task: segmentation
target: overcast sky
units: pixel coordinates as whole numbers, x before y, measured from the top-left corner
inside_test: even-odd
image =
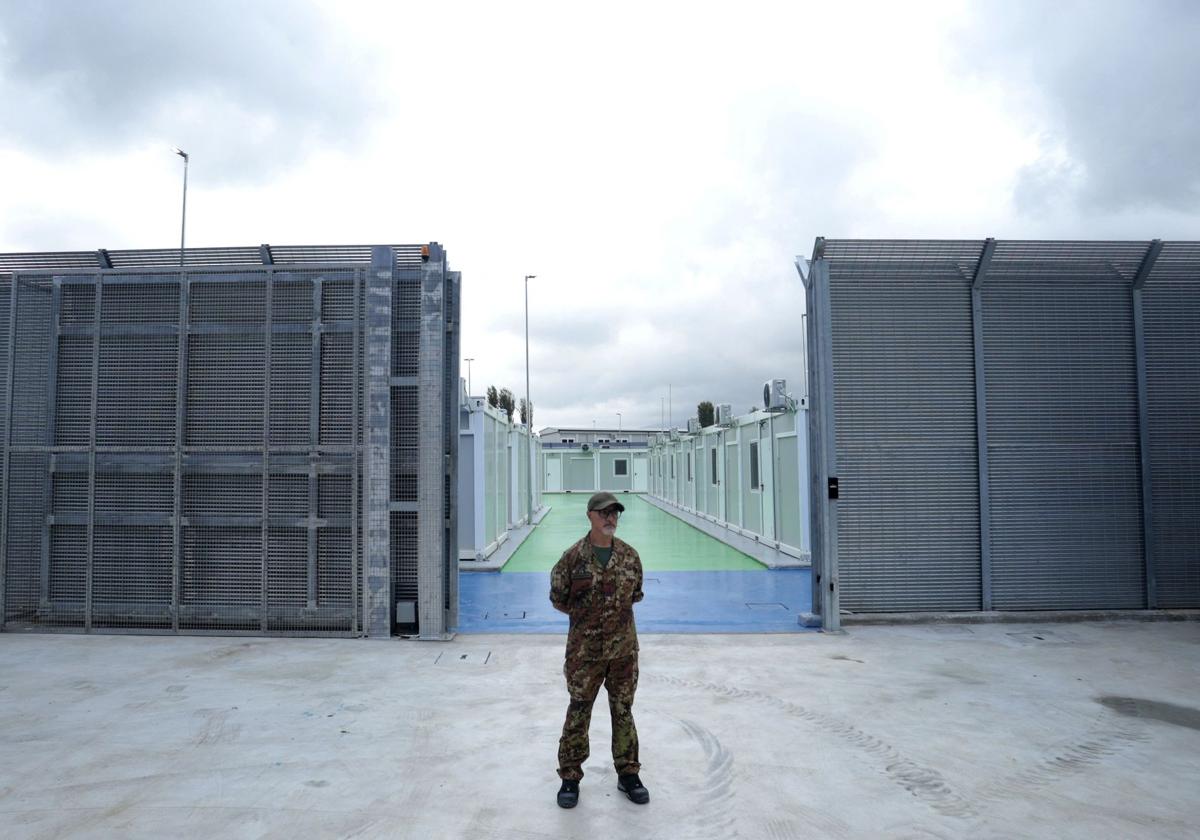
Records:
[[[797,397],[802,391],[802,289],[792,259],[810,253],[814,237],[1200,238],[1200,2],[799,3],[370,3],[260,0],[0,0],[0,252],[174,246],[178,243],[181,166],[173,145],[190,152],[188,245],[223,245],[441,242],[464,279],[462,351],[472,362],[473,392],[494,384],[524,393],[523,275],[530,274],[530,356],[536,426],[615,426],[656,428],[671,383],[675,424],[682,424],[701,399],[731,403],[738,414],[760,403],[763,380],[784,377]]]

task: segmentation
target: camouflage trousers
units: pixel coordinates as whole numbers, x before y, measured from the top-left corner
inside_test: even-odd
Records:
[[[636,653],[630,656],[609,660],[585,661],[568,659],[564,668],[570,700],[558,750],[559,776],[565,780],[579,780],[584,776],[582,766],[590,755],[589,730],[593,705],[602,684],[606,687],[612,723],[612,755],[618,775],[639,773],[638,738],[632,712],[632,708],[638,680],[638,658]]]

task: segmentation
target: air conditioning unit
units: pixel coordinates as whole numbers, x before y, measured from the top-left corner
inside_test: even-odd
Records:
[[[733,416],[731,404],[721,404],[717,406],[716,417],[717,425],[724,426],[730,426],[733,422]]]
[[[698,418],[693,417],[688,419],[687,424],[687,430],[689,434],[697,434],[700,430],[700,424]]]
[[[782,379],[773,379],[768,381],[764,384],[763,391],[763,399],[764,409],[768,411],[781,411],[787,409],[786,384],[786,380]]]
[[[673,428],[669,432],[669,440],[674,441],[678,441],[680,438],[680,433],[678,429]]]

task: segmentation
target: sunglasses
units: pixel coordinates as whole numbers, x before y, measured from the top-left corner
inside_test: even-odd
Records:
[[[620,509],[615,508],[609,508],[604,510],[594,511],[600,517],[606,519],[610,518],[614,520],[619,519],[621,513]]]

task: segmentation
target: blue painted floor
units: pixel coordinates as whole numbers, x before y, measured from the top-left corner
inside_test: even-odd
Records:
[[[639,633],[752,633],[807,632],[798,625],[798,615],[811,609],[811,577],[809,568],[758,571],[647,572],[644,578],[645,599],[634,607]],[[554,610],[548,601],[549,572],[522,572],[518,573],[472,573],[460,575],[459,633],[496,633],[567,634],[568,617]]]

